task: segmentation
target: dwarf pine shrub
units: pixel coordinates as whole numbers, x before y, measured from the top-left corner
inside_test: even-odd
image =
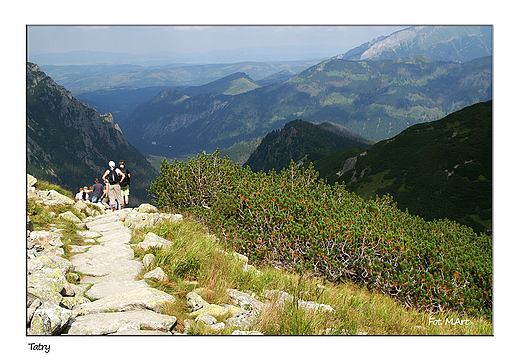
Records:
[[[200,155],[185,162],[162,162],[160,174],[149,191],[158,207],[171,211],[179,211],[202,220],[215,233],[237,251],[246,255],[254,262],[280,266],[291,271],[308,272],[335,281],[349,279],[391,296],[408,306],[414,306],[431,312],[451,310],[475,316],[492,317],[492,237],[484,235],[477,235],[472,229],[449,220],[425,221],[421,218],[399,210],[389,195],[365,201],[353,193],[347,192],[342,184],[328,185],[318,177],[312,166],[304,170],[293,163],[281,172],[257,173],[232,163],[228,158],[220,158],[218,151],[211,155]]]

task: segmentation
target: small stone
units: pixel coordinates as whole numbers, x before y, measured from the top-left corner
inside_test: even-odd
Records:
[[[146,254],[143,258],[143,265],[147,268],[151,266],[153,264],[155,257],[153,254]]]
[[[198,316],[197,317],[195,320],[197,322],[201,322],[205,324],[207,326],[212,325],[217,323],[217,319],[214,317],[208,314],[202,314]]]
[[[153,270],[147,273],[143,276],[144,279],[155,278],[159,280],[160,281],[167,281],[168,279],[167,275],[164,272],[160,267],[158,267]]]

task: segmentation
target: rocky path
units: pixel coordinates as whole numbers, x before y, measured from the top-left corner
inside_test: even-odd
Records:
[[[92,284],[92,287],[84,294],[90,299],[99,299],[117,293],[135,289],[149,287],[144,280],[139,281],[135,280],[142,267],[142,263],[134,259],[134,253],[129,244],[131,237],[131,232],[120,219],[131,210],[126,209],[96,217],[93,221],[85,224],[90,231],[82,234],[88,238],[98,237],[98,245],[91,246],[87,252],[75,255],[71,259],[76,271],[88,277],[83,278],[82,283]]]
[[[36,191],[32,185],[37,181],[28,177],[28,197],[44,205],[64,204],[89,215],[82,220],[69,211],[52,217],[65,218],[77,224],[81,230],[76,231],[83,237],[85,246],[69,246],[75,254],[69,259],[64,258],[61,229],[51,225],[48,230],[35,230],[31,221],[27,216],[27,335],[185,335],[192,326],[209,328],[211,333],[232,329],[232,335],[262,335],[254,327],[255,320],[266,308],[277,307],[287,301],[292,302],[293,296],[279,290],[264,290],[261,302],[252,292],[226,289],[231,304],[218,305],[208,303],[197,293],[205,289],[199,288],[187,293],[186,298],[177,300],[174,296],[149,286],[139,275],[144,268],[147,272],[142,278],[167,279],[167,275],[154,262],[153,254],[146,254],[143,258],[144,265],[136,259],[131,244],[131,228],[151,227],[165,221],[182,221],[182,215],[165,213],[148,204],[141,204],[138,208],[121,210],[107,213],[103,210],[90,209],[83,201],[75,201],[52,190]],[[150,232],[135,246],[145,250],[149,247],[166,247],[173,243]],[[179,325],[175,316],[165,314],[168,304],[185,302],[187,311],[183,324]],[[243,272],[261,274],[259,270],[249,264],[246,256],[233,253],[233,257],[243,268]],[[335,312],[330,306],[299,300],[298,305],[309,311],[320,309],[329,312]],[[69,283],[69,278],[80,284]]]
[[[97,238],[98,244],[91,246],[87,252],[78,254],[72,257],[71,261],[76,271],[83,275],[81,283],[90,288],[85,292],[86,296],[96,301],[83,304],[74,308],[75,318],[71,324],[68,334],[133,334],[161,334],[168,335],[170,330],[176,322],[176,317],[159,314],[166,302],[175,302],[175,297],[160,291],[149,287],[144,280],[135,280],[143,267],[142,263],[134,258],[134,253],[129,244],[131,237],[131,232],[121,221],[132,209],[125,209],[98,216],[86,224],[88,231],[84,232],[83,236],[89,238]]]

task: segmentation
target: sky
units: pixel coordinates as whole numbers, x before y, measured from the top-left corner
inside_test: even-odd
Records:
[[[159,52],[173,52],[187,55],[195,53],[219,52],[220,57],[224,51],[242,57],[238,61],[250,60],[255,61],[276,60],[277,56],[284,59],[277,60],[304,60],[330,57],[340,54],[382,35],[389,35],[408,26],[332,26],[328,25],[306,26],[294,26],[286,25],[280,26],[254,25],[232,26],[199,26],[195,25],[181,26],[159,26],[145,25],[123,26],[69,26],[29,25],[27,27],[27,49],[29,61],[35,54],[54,53],[64,53],[84,50],[106,52],[141,54]],[[205,61],[211,61],[211,57],[204,57]],[[236,50],[250,50],[245,53]],[[232,62],[232,58],[224,58]]]

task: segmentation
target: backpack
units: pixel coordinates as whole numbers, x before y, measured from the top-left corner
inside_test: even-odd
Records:
[[[123,187],[130,184],[130,178],[128,176],[130,172],[125,168],[120,168],[120,171],[126,176],[120,184],[122,188]]]
[[[116,184],[120,181],[120,176],[116,171],[116,169],[109,168],[111,169],[108,170],[109,172],[108,176],[107,174],[107,179],[111,185]]]

